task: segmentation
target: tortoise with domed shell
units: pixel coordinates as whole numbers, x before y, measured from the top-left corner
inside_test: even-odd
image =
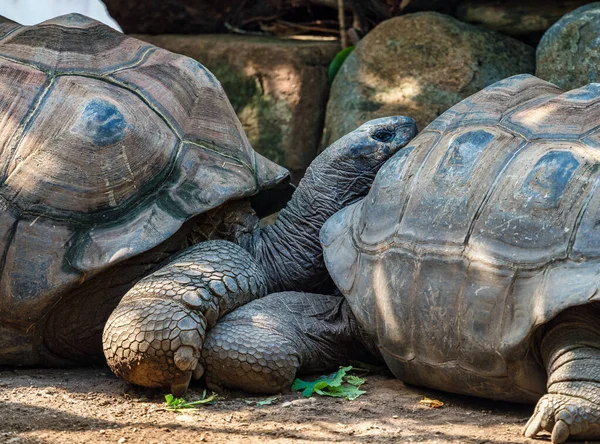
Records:
[[[0,315],[0,365],[73,365],[105,358],[117,374],[138,385],[168,387],[176,394],[185,391],[192,375],[202,374],[197,362],[206,329],[226,312],[247,301],[276,290],[316,290],[329,284],[317,235],[323,222],[339,209],[365,195],[379,167],[416,134],[414,120],[407,118],[386,118],[366,124],[326,150],[309,168],[307,175],[274,225],[260,230],[255,209],[276,209],[287,201],[287,171],[254,152],[218,80],[198,62],[122,34],[84,16],[71,14],[28,27],[6,20],[0,20]],[[111,320],[104,331],[104,351],[101,343],[103,328],[112,312]]]
[[[330,368],[362,350],[379,354],[397,377],[409,383],[464,394],[517,402],[537,402],[536,410],[523,432],[529,437],[547,429],[555,444],[573,438],[600,438],[600,84],[593,84],[567,92],[532,76],[520,75],[496,83],[447,110],[381,168],[367,197],[337,213],[324,224],[321,235],[327,269],[344,297],[284,292],[257,300],[224,317],[208,335],[201,359],[209,385],[275,392],[288,386],[298,370]]]

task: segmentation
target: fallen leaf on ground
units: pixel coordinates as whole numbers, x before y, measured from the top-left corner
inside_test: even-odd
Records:
[[[181,411],[187,409],[191,409],[196,408],[200,405],[211,405],[215,403],[218,398],[218,396],[215,392],[208,396],[205,389],[201,399],[196,401],[191,402],[187,402],[184,398],[177,398],[170,394],[165,395],[165,400],[167,405],[166,410],[176,412]]]
[[[419,401],[419,404],[425,405],[431,408],[439,408],[445,405],[442,401],[431,399],[427,397],[424,397],[423,399]]]
[[[262,406],[275,404],[274,403],[280,398],[277,396],[271,396],[273,397],[266,398],[262,400],[257,401],[251,400],[244,400],[244,402],[250,405]]]
[[[295,379],[292,386],[292,390],[298,391],[302,390],[303,397],[311,397],[315,392],[321,396],[338,397],[342,397],[348,400],[353,400],[367,392],[363,390],[360,390],[360,386],[366,382],[365,379],[346,374],[352,369],[352,365],[347,367],[342,367],[335,373],[328,375],[321,376],[314,381],[306,381],[299,379]]]

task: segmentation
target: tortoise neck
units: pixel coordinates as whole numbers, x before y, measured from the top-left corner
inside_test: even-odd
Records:
[[[275,222],[257,231],[249,238],[244,239],[239,243],[249,251],[262,264],[269,278],[269,292],[288,291],[322,292],[332,290],[334,287],[325,266],[319,236],[321,228],[326,220],[341,208],[340,202],[335,199],[330,187],[326,182],[316,180],[314,170],[310,168],[287,206],[279,214]]]

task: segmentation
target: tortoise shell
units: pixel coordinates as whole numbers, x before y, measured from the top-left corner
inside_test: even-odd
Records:
[[[565,93],[553,85],[527,74],[505,79],[464,100],[439,117],[382,167],[367,198],[331,217],[321,232],[326,264],[336,284],[345,295],[360,323],[374,338],[395,375],[404,381],[448,391],[529,403],[545,392],[545,373],[536,356],[534,346],[540,327],[566,308],[599,300],[600,244],[600,84],[593,84]]]
[[[197,61],[131,38],[87,17],[72,13],[29,27],[4,20],[0,25],[0,242],[2,246],[0,288],[0,317],[14,324],[36,322],[67,289],[80,284],[106,268],[155,247],[178,230],[186,220],[231,200],[253,195],[286,179],[288,172],[254,152],[218,80]]]

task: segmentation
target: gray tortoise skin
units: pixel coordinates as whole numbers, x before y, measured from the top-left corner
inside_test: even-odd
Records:
[[[318,235],[323,222],[338,210],[366,195],[379,167],[417,134],[413,119],[395,116],[367,123],[324,151],[311,165],[306,176],[272,226],[260,229],[255,208],[275,210],[286,204],[288,172],[254,152],[218,80],[198,62],[129,37],[82,15],[70,14],[31,27],[0,19],[0,148],[0,365],[71,365],[105,359],[116,374],[135,384],[166,388],[178,395],[185,391],[192,377],[201,377],[204,367],[198,364],[206,331],[224,314],[253,299],[281,290],[322,291],[332,286],[324,264]]]
[[[453,392],[496,399],[538,404],[523,433],[531,438],[543,430],[551,432],[553,442],[563,442],[570,436],[583,439],[600,438],[600,223],[600,85],[594,84],[568,92],[532,76],[520,75],[496,83],[447,110],[381,168],[367,197],[333,215],[320,231],[326,265],[343,298],[305,293],[303,304],[297,304],[298,294],[284,292],[253,302],[225,317],[208,335],[202,357],[209,385],[251,389],[252,384],[273,392],[290,383],[297,371],[325,368],[369,350],[381,357],[397,377],[409,383]],[[264,344],[278,344],[266,350]]]

